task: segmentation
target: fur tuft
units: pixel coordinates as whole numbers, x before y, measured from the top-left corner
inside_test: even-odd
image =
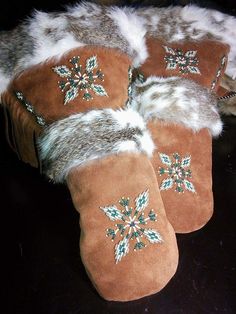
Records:
[[[236,47],[235,43],[236,31],[236,17],[232,16],[222,13],[216,10],[201,8],[194,5],[189,5],[184,7],[181,11],[181,16],[184,21],[191,24],[190,30],[201,30],[202,35],[210,34],[214,38],[222,42],[226,43],[230,46],[230,50],[228,58],[228,64],[226,70],[227,74],[234,79],[236,78]]]
[[[0,94],[5,90],[10,80],[10,77],[2,72],[0,68]]]
[[[45,129],[38,141],[40,156],[43,166],[43,172],[50,178],[57,182],[63,182],[72,168],[81,166],[93,160],[104,157],[108,155],[126,152],[139,153],[144,153],[151,157],[154,149],[154,144],[143,120],[139,114],[131,109],[121,110],[103,109],[105,110],[93,110],[89,112],[80,114],[76,114],[55,122]]]
[[[236,46],[235,42],[236,32],[236,17],[228,15],[215,10],[200,7],[190,4],[192,5],[180,6],[172,6],[159,8],[157,7],[141,7],[136,10],[136,14],[144,19],[144,21],[148,36],[164,38],[167,42],[171,42],[195,40],[199,41],[207,38],[217,40],[224,43],[227,43],[230,47],[226,72],[229,76],[235,79],[236,77]]]
[[[118,27],[121,33],[122,37],[126,39],[128,43],[129,50],[129,54],[133,56],[133,66],[136,67],[140,66],[144,62],[148,56],[148,54],[145,40],[146,30],[144,24],[144,20],[140,17],[138,17],[132,9],[125,8],[121,9],[117,7],[113,7],[110,11],[109,15]]]
[[[133,97],[131,107],[136,110],[147,120],[154,118],[158,118],[170,123],[179,123],[195,131],[198,131],[203,128],[208,128],[213,136],[216,136],[220,134],[222,130],[222,123],[217,108],[217,101],[216,97],[203,87],[191,80],[175,77],[164,78],[151,76],[143,83],[133,83]]]
[[[132,57],[134,67],[140,66],[148,56],[145,40],[145,36],[151,36],[163,38],[168,42],[196,40],[200,41],[206,38],[213,39],[229,44],[230,48],[226,72],[231,77],[236,78],[236,18],[232,16],[214,10],[201,8],[193,5],[184,6],[154,7],[123,8],[103,6],[87,2],[81,2],[73,6],[67,6],[63,12],[45,12],[35,11],[34,15],[26,20],[13,30],[0,32],[0,75],[1,81],[8,81],[16,74],[30,66],[44,61],[48,58],[60,55],[73,48],[85,45],[98,45],[118,49]]]
[[[51,16],[50,14],[38,11],[35,11],[33,18],[30,19],[30,24],[29,35],[34,39],[35,45],[34,49],[38,52],[29,56],[23,61],[26,63],[27,67],[37,64],[55,56],[60,57],[69,50],[78,47],[83,46],[84,44],[75,39],[74,36],[66,31],[68,27],[68,22],[65,16],[61,15],[57,16]]]

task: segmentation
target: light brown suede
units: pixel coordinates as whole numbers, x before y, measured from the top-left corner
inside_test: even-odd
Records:
[[[37,151],[36,140],[39,136],[42,131],[42,126],[36,123],[34,116],[22,107],[17,100],[12,94],[8,92],[4,92],[4,94],[2,97],[2,103],[4,111],[5,121],[5,132],[8,143],[11,148],[18,156],[18,158],[24,162],[29,163],[32,167],[41,168],[40,163]]]
[[[169,281],[176,272],[178,261],[178,250],[174,231],[166,216],[154,171],[149,159],[145,155],[133,154],[122,154],[107,157],[90,163],[81,168],[74,168],[68,176],[67,181],[74,205],[80,215],[81,234],[80,245],[82,261],[91,280],[100,295],[107,300],[122,301],[134,300],[160,291]],[[122,237],[118,230],[113,242],[111,235],[107,236],[109,227],[115,231],[117,223],[127,223],[120,219],[112,221],[102,208],[113,205],[125,214],[125,209],[118,203],[123,198],[129,198],[129,206],[134,207],[130,217],[133,217],[135,209],[135,199],[144,191],[148,191],[149,199],[147,206],[137,214],[137,218],[143,212],[146,219],[151,209],[156,215],[156,221],[147,220],[145,225],[137,224],[147,230],[152,229],[156,230],[161,238],[159,243],[150,243],[144,235],[139,237],[139,241],[145,243],[146,247],[133,251],[137,239],[129,239],[129,252],[118,260],[114,257],[116,246],[128,233],[128,229],[132,229],[131,235],[134,229],[127,227]]]
[[[212,162],[212,141],[210,133],[207,129],[203,129],[196,133],[189,129],[178,124],[172,123],[166,123],[157,119],[149,120],[148,126],[151,132],[154,142],[157,146],[157,150],[154,154],[152,161],[158,180],[167,216],[177,233],[188,233],[199,229],[205,225],[209,220],[213,213],[212,172],[211,174]],[[140,69],[140,73],[144,73],[144,79],[151,75],[168,77],[169,76],[179,76],[193,80],[213,91],[217,89],[221,78],[224,73],[227,60],[227,55],[229,50],[229,46],[213,41],[167,43],[162,40],[151,38],[147,40],[149,52],[149,57]],[[192,61],[188,62],[181,68],[182,58],[187,54],[192,54]],[[177,173],[174,173],[175,163],[178,163],[172,155],[176,153],[179,154],[179,163]],[[181,62],[176,59],[177,49],[180,49],[180,56]],[[173,68],[167,67],[171,62],[173,56]],[[183,158],[187,164],[182,167],[181,164]],[[195,70],[186,67],[189,65],[195,66]]]
[[[107,108],[117,109],[124,106],[128,98],[129,77],[128,73],[131,61],[128,56],[117,49],[112,49],[95,46],[86,46],[71,50],[60,58],[53,58],[40,64],[31,67],[23,72],[15,78],[8,88],[13,95],[15,91],[21,91],[26,99],[33,105],[37,113],[43,116],[48,124],[59,119],[64,118],[74,113],[83,112],[94,109]],[[107,91],[107,96],[96,95],[89,87],[88,90],[94,99],[88,100],[83,99],[84,90],[79,90],[77,97],[64,104],[65,95],[66,91],[62,92],[59,87],[58,81],[66,81],[66,78],[60,77],[53,69],[58,66],[65,65],[71,71],[75,66],[69,61],[73,58],[78,56],[80,57],[78,64],[82,66],[81,74],[84,74],[86,69],[86,61],[91,57],[96,56],[98,66],[92,71],[95,75],[97,70],[101,70],[104,76],[102,80],[96,78],[94,84],[100,84]],[[74,77],[76,73],[72,72],[71,76]]]
[[[168,43],[163,40],[154,38],[147,38],[147,44],[149,57],[140,69],[145,78],[151,75],[167,77],[170,76],[179,76],[196,81],[198,83],[212,90],[216,90],[220,83],[220,78],[224,73],[227,63],[227,58],[229,50],[229,46],[226,44],[211,40],[197,41],[192,41]],[[199,71],[199,73],[191,73],[185,66],[186,74],[181,71],[180,63],[175,60],[175,68],[168,68],[169,60],[168,62],[168,57],[172,57],[176,60],[176,49],[179,49],[181,55],[178,59],[184,58],[185,54],[191,51],[197,51],[194,57],[190,58],[191,60],[196,59],[196,64],[191,63],[191,65],[196,67]],[[172,50],[169,54],[164,47],[168,47]],[[175,55],[171,54],[174,50]]]
[[[18,153],[20,159],[34,167],[39,167],[39,162],[37,154],[37,148],[35,144],[36,139],[40,134],[43,126],[76,113],[80,113],[95,109],[109,108],[116,109],[124,107],[128,98],[128,89],[131,77],[130,69],[131,61],[129,57],[117,49],[111,49],[103,47],[93,46],[87,46],[74,49],[63,55],[62,57],[52,58],[44,62],[31,67],[21,73],[11,82],[6,91],[1,96],[1,101],[5,111],[6,123],[6,132],[8,141],[13,150]],[[67,77],[60,77],[55,70],[56,67],[65,66],[69,69],[71,78],[75,78],[74,67],[82,65],[81,74],[86,73],[86,63],[88,59],[95,56],[97,60],[97,66],[89,72],[96,74],[101,69],[103,79],[95,78],[94,84],[102,86],[105,90],[107,95],[98,95],[89,87],[88,91],[93,98],[88,100],[82,99],[86,89],[78,89],[78,95],[73,99],[64,104],[66,93],[72,84],[68,84],[64,92],[59,87],[60,80],[66,82]],[[70,60],[79,55],[77,65],[72,64]],[[21,93],[24,98],[22,102],[16,95],[17,91]],[[41,125],[37,122],[41,120]]]
[[[184,157],[191,156],[190,166],[182,167],[185,171],[191,170],[191,176],[183,175],[179,178],[191,182],[194,188],[194,191],[186,189],[184,182],[181,182],[180,187],[184,192],[177,192],[178,184],[174,182],[170,189],[165,189],[161,190],[161,194],[168,218],[177,233],[188,233],[199,229],[207,223],[213,214],[212,169],[212,139],[208,129],[203,129],[198,132],[195,132],[180,125],[175,124],[167,125],[159,120],[155,120],[148,123],[148,127],[150,130],[154,141],[158,148],[155,152],[151,161],[156,172],[159,187],[162,189],[162,182],[167,179],[177,180],[177,175],[166,172],[162,174],[161,168],[167,170],[174,167],[175,160],[172,154],[177,153],[180,155],[180,164]],[[164,153],[170,157],[172,164],[171,166],[162,163],[160,154]]]

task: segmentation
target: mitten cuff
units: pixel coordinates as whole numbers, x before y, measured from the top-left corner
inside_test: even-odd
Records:
[[[56,182],[63,182],[72,168],[81,166],[96,159],[102,158],[109,155],[126,152],[137,153],[144,153],[150,157],[154,149],[154,144],[144,122],[143,118],[136,112],[131,109],[121,110],[103,109],[105,110],[93,110],[86,113],[72,115],[64,119],[54,122],[44,130],[38,141],[39,149],[39,154],[43,167],[43,172],[49,177]]]
[[[150,76],[145,82],[136,81],[133,85],[133,94],[131,106],[143,116],[146,121],[155,118],[163,120],[164,122],[171,123],[181,124],[194,131],[198,131],[203,128],[208,128],[210,132],[214,137],[220,134],[222,130],[222,123],[217,108],[217,99],[207,88],[203,87],[191,80],[178,77],[170,77],[166,78],[154,76]]]

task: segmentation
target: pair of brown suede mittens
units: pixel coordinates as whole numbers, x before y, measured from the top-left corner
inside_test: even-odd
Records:
[[[153,294],[161,290],[175,274],[178,263],[178,251],[175,232],[189,232],[200,228],[208,221],[212,213],[211,168],[211,133],[217,135],[221,129],[221,122],[215,106],[215,99],[207,89],[192,81],[178,77],[162,78],[169,66],[170,71],[183,69],[188,79],[189,70],[205,78],[204,65],[201,69],[201,57],[197,64],[197,48],[183,48],[184,54],[172,46],[163,50],[168,55],[156,62],[156,47],[148,52],[150,57],[141,70],[146,77],[145,81],[132,83],[131,59],[118,50],[91,46],[74,49],[59,59],[50,59],[23,72],[14,79],[2,96],[6,119],[6,131],[9,144],[23,161],[42,169],[45,174],[55,182],[66,182],[76,209],[80,214],[81,237],[80,242],[81,257],[88,275],[99,294],[107,300],[129,301]],[[219,71],[209,79],[214,89],[225,65],[219,57]],[[219,55],[226,53],[228,48],[222,44]],[[158,71],[162,60],[164,64],[164,73]],[[190,65],[182,65],[186,60]],[[148,62],[152,63],[149,69]]]

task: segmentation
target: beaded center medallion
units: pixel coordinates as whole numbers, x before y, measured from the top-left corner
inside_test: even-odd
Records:
[[[163,242],[162,235],[154,229],[144,227],[149,223],[149,221],[155,222],[157,219],[156,213],[151,209],[146,218],[144,212],[148,205],[149,201],[149,191],[147,190],[138,195],[135,200],[135,208],[130,207],[130,198],[122,197],[119,202],[120,206],[124,209],[118,209],[118,207],[114,205],[103,207],[99,207],[106,215],[111,221],[120,221],[119,223],[115,224],[114,228],[107,229],[106,236],[111,238],[112,242],[118,238],[122,238],[115,246],[115,259],[116,263],[120,262],[122,258],[128,254],[130,249],[130,240],[134,240],[133,250],[135,251],[140,250],[147,246],[148,243],[154,244]]]
[[[80,58],[79,56],[74,56],[68,61],[73,65],[69,68],[65,65],[56,66],[52,68],[55,73],[61,77],[65,79],[58,82],[59,87],[63,93],[65,91],[64,105],[73,100],[82,92],[84,100],[89,101],[93,99],[92,92],[99,96],[108,96],[107,92],[103,86],[99,84],[95,84],[96,80],[104,81],[104,75],[98,67],[98,63],[97,56],[93,56],[89,57],[86,61],[85,69],[83,69],[83,65],[79,64]]]
[[[164,59],[166,63],[166,70],[174,70],[178,69],[180,73],[185,74],[191,73],[192,74],[201,74],[199,68],[196,66],[200,63],[199,62],[198,58],[196,57],[197,51],[191,50],[188,51],[184,53],[182,49],[179,48],[175,49],[172,48],[167,46],[162,46],[165,50],[166,54],[164,58]]]
[[[175,191],[179,193],[183,193],[185,189],[186,190],[191,192],[196,193],[194,185],[188,180],[192,177],[192,173],[190,169],[186,169],[190,166],[191,162],[191,156],[186,156],[181,159],[181,157],[178,153],[174,153],[172,158],[169,156],[163,153],[159,153],[159,155],[160,161],[167,167],[159,167],[159,175],[161,176],[166,174],[168,177],[162,181],[160,186],[160,190],[168,190],[175,186]]]

